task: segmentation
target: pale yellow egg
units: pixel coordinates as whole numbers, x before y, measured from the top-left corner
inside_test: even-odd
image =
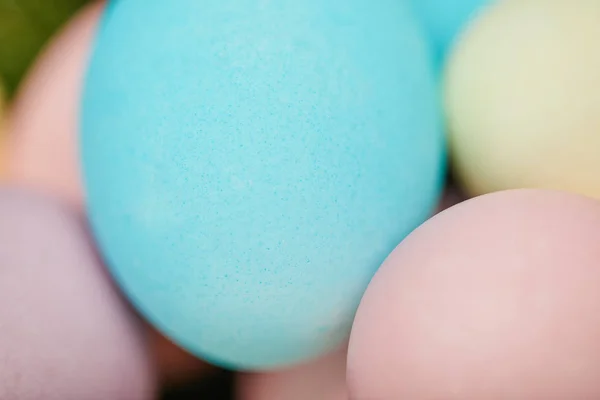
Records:
[[[600,198],[600,2],[595,0],[503,0],[492,5],[464,31],[451,56],[445,74],[445,100],[451,157],[456,176],[470,196],[511,188],[542,188],[566,190]]]

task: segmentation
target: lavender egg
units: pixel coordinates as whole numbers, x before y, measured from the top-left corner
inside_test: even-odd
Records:
[[[154,375],[141,326],[123,302],[98,260],[81,219],[75,214],[55,203],[19,190],[0,188],[0,298],[0,399],[21,400],[139,400],[154,398]]]

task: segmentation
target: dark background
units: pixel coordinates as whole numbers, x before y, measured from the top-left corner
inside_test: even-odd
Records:
[[[234,374],[228,371],[219,371],[219,372],[208,374],[208,377],[164,390],[160,398],[162,400],[234,400]]]

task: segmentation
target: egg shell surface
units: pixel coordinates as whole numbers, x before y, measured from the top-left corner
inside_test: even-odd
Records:
[[[389,0],[373,3],[365,0],[339,1],[217,1],[173,0],[167,8],[162,1],[130,0],[110,4],[100,29],[85,86],[82,114],[82,161],[88,208],[97,241],[121,286],[143,313],[163,332],[191,351],[215,363],[237,369],[271,369],[314,358],[337,347],[347,338],[357,305],[373,273],[397,243],[431,213],[439,199],[445,170],[445,152],[433,71],[426,42],[405,3]]]
[[[13,188],[1,187],[0,192],[0,325],[0,399],[15,400],[147,400],[153,398],[155,391],[154,373],[142,325],[122,299],[97,257],[80,215],[52,201]]]
[[[10,110],[6,115],[6,171],[3,171],[2,158],[0,154],[0,180],[3,173],[11,186],[17,186],[59,199],[81,212],[84,208],[84,196],[80,177],[78,120],[81,89],[86,68],[98,22],[104,9],[104,1],[95,1],[85,6],[53,37],[26,76],[11,104]],[[152,348],[162,381],[168,386],[208,372],[210,368],[207,364],[179,348],[149,326]],[[0,153],[2,145],[0,136]]]
[[[6,121],[5,123],[6,115],[5,117],[6,112],[5,93],[0,81],[0,182],[6,179],[7,162],[6,137]]]
[[[600,352],[598,346],[600,331],[600,249],[600,203],[592,199],[568,193],[542,190],[512,190],[481,196],[464,202],[442,212],[419,227],[398,246],[375,275],[361,302],[352,331],[348,355],[348,380],[351,398],[360,399],[462,400],[467,399],[503,399],[520,400],[543,399],[594,399],[600,397]]]
[[[92,3],[86,6],[62,29],[52,39],[36,61],[24,80],[12,104],[7,123],[8,135],[7,144],[8,156],[8,180],[15,185],[24,186],[61,199],[78,208],[83,208],[83,191],[81,185],[78,149],[78,118],[81,88],[93,38],[101,15],[104,9],[104,1]]]
[[[600,77],[600,2],[584,0],[563,1],[527,0],[505,0],[492,5],[471,24],[453,51],[445,73],[444,92],[451,156],[455,176],[468,194],[477,195],[495,191],[520,188],[539,188],[569,191],[600,199]]]

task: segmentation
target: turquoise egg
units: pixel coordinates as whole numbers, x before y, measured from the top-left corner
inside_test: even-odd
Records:
[[[438,66],[442,66],[448,53],[458,36],[468,23],[486,6],[493,0],[410,0],[414,11],[433,44],[433,49]]]
[[[439,199],[445,171],[445,149],[433,69],[426,44],[405,2],[394,0],[242,0],[129,0],[111,2],[101,25],[85,83],[81,122],[82,160],[90,220],[99,247],[120,286],[143,315],[165,334],[193,353],[220,365],[241,370],[267,370],[314,358],[338,346],[348,337],[355,311],[372,276],[391,250],[431,213]]]

